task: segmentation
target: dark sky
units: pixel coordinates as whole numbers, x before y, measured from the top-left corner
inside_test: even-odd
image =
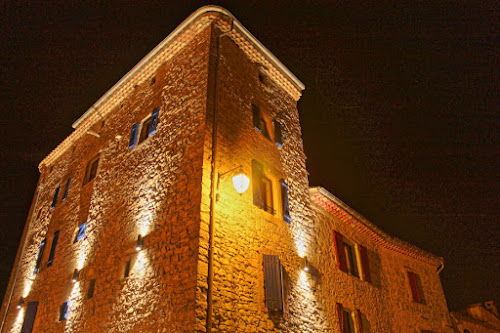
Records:
[[[221,5],[230,11],[307,86],[299,105],[311,185],[321,185],[387,232],[444,258],[445,268],[441,275],[449,306],[455,308],[470,303],[493,299],[500,304],[500,229],[498,220],[499,176],[498,98],[499,66],[499,7],[484,1],[459,1],[407,2],[392,5],[380,3],[357,5],[346,2],[320,1],[222,1],[210,3]],[[0,297],[4,292],[38,177],[37,164],[71,132],[71,124],[143,57],[191,13],[208,1],[188,1],[173,5],[171,1],[97,1],[92,2],[16,1],[0,1],[0,196]]]

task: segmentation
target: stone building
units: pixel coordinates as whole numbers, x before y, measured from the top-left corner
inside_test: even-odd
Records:
[[[455,332],[460,333],[487,333],[500,332],[500,319],[498,311],[493,301],[488,301],[482,303],[472,304],[461,310],[453,311],[450,314]]]
[[[39,164],[40,176],[0,316],[2,332],[402,332],[451,332],[451,324],[438,274],[443,265],[442,259],[387,235],[322,188],[309,188],[297,106],[304,85],[225,9],[211,6],[197,10],[140,62],[73,124],[75,130]]]

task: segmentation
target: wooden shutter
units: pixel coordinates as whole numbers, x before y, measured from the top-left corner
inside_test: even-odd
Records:
[[[132,126],[129,142],[129,149],[135,147],[137,139],[138,131],[138,130],[140,123],[138,122]]]
[[[338,303],[336,303],[336,309],[337,315],[339,322],[339,329],[341,333],[344,333],[345,331],[345,326],[344,313],[342,304]]]
[[[93,277],[90,281],[90,282],[87,294],[87,298],[89,299],[93,297],[94,293],[96,279],[94,278]]]
[[[417,281],[417,277],[415,273],[411,272],[408,271],[407,273],[411,291],[413,299],[413,301],[421,303],[422,301]]]
[[[43,239],[40,246],[38,255],[35,268],[34,273],[37,273],[40,267],[44,251],[46,244],[46,239],[47,238]]]
[[[363,324],[362,315],[359,309],[357,310],[356,311],[356,326],[357,328],[356,332],[359,333],[364,333]]]
[[[357,244],[359,256],[360,257],[362,272],[362,277],[364,281],[371,282],[371,275],[369,265],[367,249],[364,246]]]
[[[286,223],[290,224],[291,220],[289,209],[289,204],[288,195],[289,189],[288,185],[282,180],[280,181],[281,185],[281,189],[282,207],[283,219]]]
[[[283,142],[282,137],[282,130],[281,123],[276,120],[273,121],[274,127],[275,143],[278,147],[282,147]]]
[[[67,180],[66,184],[65,189],[62,200],[65,200],[67,198],[69,190],[71,179],[71,178],[70,176]]]
[[[256,130],[260,132],[262,131],[262,126],[260,110],[259,109],[256,105],[252,104],[252,105],[253,125]]]
[[[159,119],[159,107],[158,107],[153,110],[151,118],[151,122],[148,130],[148,136],[153,134],[156,132],[157,126]]]
[[[28,302],[27,307],[21,331],[21,333],[31,333],[34,325],[34,323],[36,316],[38,304],[38,302]]]
[[[252,180],[253,194],[253,198],[254,204],[260,207],[264,207],[264,198],[263,193],[264,189],[262,185],[263,171],[263,166],[258,162],[254,160],[252,162]]]
[[[55,232],[54,233],[51,248],[48,261],[47,263],[47,267],[49,267],[52,265],[55,254],[57,244],[59,235],[59,230]]]
[[[51,206],[52,208],[56,206],[59,192],[60,188],[59,186],[58,186],[55,191],[53,199]]]
[[[343,236],[339,233],[336,231],[334,231],[334,241],[335,251],[337,263],[337,267],[341,270],[345,272],[347,272],[348,271],[347,264],[343,243]]]
[[[276,310],[283,311],[282,290],[280,262],[278,256],[270,255],[263,255],[264,281],[265,300],[265,305],[268,309],[272,310]]]

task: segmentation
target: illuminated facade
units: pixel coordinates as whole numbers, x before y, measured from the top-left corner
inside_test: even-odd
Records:
[[[218,7],[204,7],[190,16],[73,124],[75,131],[39,164],[41,174],[1,313],[3,332],[213,332],[447,332],[452,329],[438,275],[443,260],[385,234],[321,188],[309,189],[297,107],[304,85],[227,11]]]

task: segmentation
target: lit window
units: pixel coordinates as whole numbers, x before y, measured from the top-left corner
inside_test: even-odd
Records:
[[[77,233],[75,237],[74,242],[76,242],[82,239],[85,235],[86,226],[86,222],[85,222],[80,225],[79,225]]]
[[[266,120],[263,116],[258,106],[252,104],[252,109],[253,121],[254,129],[255,129],[263,134],[266,138],[270,140],[270,136],[267,125]]]
[[[61,321],[66,320],[68,315],[69,309],[69,301],[65,301],[60,307],[60,312],[59,321]]]
[[[362,245],[353,243],[338,232],[334,230],[334,246],[337,263],[337,267],[341,270],[349,274],[359,278],[360,277],[365,281],[371,282],[371,274],[369,265],[367,249]]]
[[[154,109],[151,115],[140,123],[140,122],[135,123],[132,127],[129,142],[129,150],[145,140],[150,136],[156,132],[158,122],[159,118],[159,107]]]
[[[266,308],[273,311],[281,311],[285,312],[286,308],[287,282],[287,274],[282,265],[278,256],[272,255],[265,255],[264,253],[263,258],[264,282],[265,299],[264,300]]]
[[[97,174],[99,164],[99,160],[100,154],[98,154],[92,158],[88,163],[86,169],[83,185],[87,184],[95,178]]]
[[[275,211],[273,205],[273,198],[272,183],[270,179],[266,177],[263,168],[262,164],[254,160],[252,162],[252,168],[253,200],[255,205],[268,212],[274,215]]]

